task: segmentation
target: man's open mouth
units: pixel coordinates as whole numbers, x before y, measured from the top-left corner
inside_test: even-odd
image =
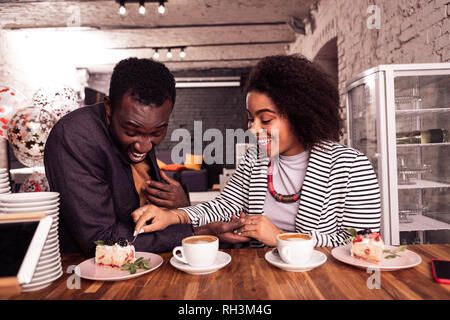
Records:
[[[145,158],[147,153],[140,153],[133,151],[129,150],[128,155],[131,161],[136,163],[138,162],[142,162]]]

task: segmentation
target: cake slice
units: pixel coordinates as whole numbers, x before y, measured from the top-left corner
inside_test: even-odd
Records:
[[[358,232],[356,236],[352,239],[351,248],[351,256],[362,259],[372,263],[379,264],[380,262],[384,247],[384,243],[379,233],[373,231],[372,233],[370,229],[366,229]]]
[[[96,241],[95,264],[101,266],[106,266],[115,267],[119,268],[123,266],[128,262],[133,263],[135,260],[135,250],[134,246],[125,239],[121,238],[116,241],[112,239],[109,239],[105,241]]]

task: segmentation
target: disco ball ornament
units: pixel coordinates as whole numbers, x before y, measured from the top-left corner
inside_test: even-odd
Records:
[[[33,172],[33,174],[27,177],[22,184],[20,188],[19,192],[46,192],[50,191],[50,189],[48,181],[45,175],[45,174],[37,172]]]
[[[40,88],[34,93],[32,100],[33,105],[44,109],[54,113],[57,119],[58,120],[65,115],[78,108],[79,108],[80,104],[78,102],[78,96],[75,90],[68,86],[62,85],[48,85]]]
[[[24,95],[13,88],[8,86],[4,86],[0,85],[0,138],[7,139],[7,130],[9,121],[11,117],[15,112],[18,108],[26,106],[27,101]]]
[[[52,128],[57,121],[56,117],[50,112],[46,110],[32,106],[18,109],[15,114],[11,117],[8,128],[8,139],[12,147],[14,154],[19,161],[26,166],[30,167],[43,166],[43,160],[45,144],[49,134]]]

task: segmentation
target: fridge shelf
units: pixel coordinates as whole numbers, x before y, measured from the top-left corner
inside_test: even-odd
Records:
[[[426,180],[422,180],[420,179],[414,180],[412,179],[410,180],[411,184],[398,185],[398,190],[405,189],[419,189],[438,188],[450,188],[450,184]]]
[[[397,144],[398,149],[399,148],[414,147],[422,147],[439,146],[450,146],[450,142],[443,142],[441,143],[433,143],[415,144]]]
[[[396,116],[404,116],[417,115],[434,114],[445,113],[450,112],[450,107],[445,107],[443,108],[439,108],[419,109],[412,109],[400,110],[396,110]]]
[[[450,224],[426,216],[419,215],[415,216],[412,216],[412,223],[399,223],[399,232],[419,231],[442,230],[450,230]]]

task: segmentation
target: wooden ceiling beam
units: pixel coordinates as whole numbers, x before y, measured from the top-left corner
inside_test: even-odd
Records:
[[[160,17],[156,13],[156,4],[152,3],[146,5],[148,13],[143,17],[137,12],[138,4],[126,4],[128,14],[124,17],[118,15],[118,4],[114,1],[99,0],[101,1],[64,1],[32,2],[2,1],[0,8],[0,26],[6,29],[62,27],[72,26],[91,27],[143,26],[152,27],[159,26],[233,24],[260,23],[280,23],[287,22],[290,16],[304,17],[308,14],[310,5],[317,0],[273,0],[269,1],[263,0],[248,0],[244,1],[236,0],[171,0],[167,3],[168,15]]]

